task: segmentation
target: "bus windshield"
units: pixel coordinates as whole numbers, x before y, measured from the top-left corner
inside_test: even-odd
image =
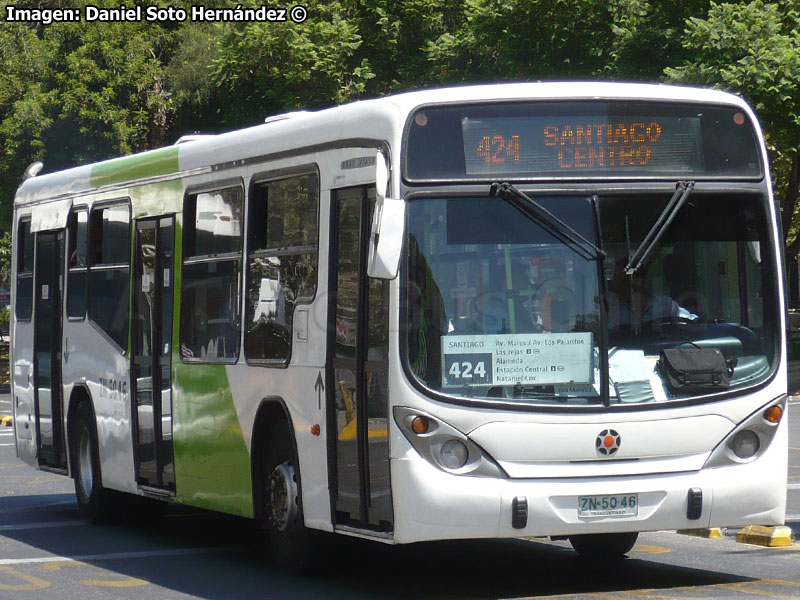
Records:
[[[428,389],[450,397],[541,404],[613,404],[659,402],[727,392],[763,382],[774,370],[777,334],[774,260],[770,251],[768,222],[763,197],[743,194],[701,194],[695,191],[637,270],[629,276],[624,268],[670,200],[670,194],[536,196],[536,201],[606,253],[605,261],[581,254],[551,235],[524,211],[501,198],[472,196],[412,199],[409,203],[407,253],[405,275],[407,319],[406,356],[411,373]],[[719,365],[707,383],[704,374],[689,374],[683,384],[676,380],[667,356],[673,350],[696,352]]]

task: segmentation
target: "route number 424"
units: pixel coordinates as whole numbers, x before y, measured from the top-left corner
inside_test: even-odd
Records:
[[[482,158],[486,165],[504,165],[508,163],[513,163],[515,164],[520,162],[520,135],[513,135],[507,138],[502,135],[487,136],[482,137],[479,143],[476,151],[477,157]]]
[[[472,354],[464,353],[445,355],[444,374],[444,385],[459,386],[481,384],[492,384],[492,353],[478,353]]]
[[[481,361],[474,364],[472,362],[466,361],[459,362],[455,361],[451,365],[448,373],[452,379],[471,379],[475,378],[484,379],[486,375],[486,369],[485,362]]]

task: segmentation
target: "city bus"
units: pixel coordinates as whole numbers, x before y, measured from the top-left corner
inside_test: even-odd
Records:
[[[638,532],[784,523],[787,474],[787,378],[781,241],[763,137],[754,113],[742,99],[719,91],[644,84],[582,83],[518,83],[417,91],[310,112],[287,113],[248,129],[181,140],[172,146],[49,174],[28,172],[15,197],[13,228],[12,388],[17,456],[34,467],[74,478],[78,507],[92,521],[107,519],[133,496],[251,518],[264,528],[275,556],[289,563],[308,555],[318,532],[332,532],[395,545],[433,540],[548,537],[568,540],[585,557],[621,557],[634,546]]]

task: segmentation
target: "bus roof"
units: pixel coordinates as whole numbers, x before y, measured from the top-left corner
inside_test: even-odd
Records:
[[[369,140],[397,141],[408,114],[420,105],[461,102],[534,99],[551,100],[615,99],[620,100],[645,99],[735,105],[752,114],[742,98],[716,90],[664,85],[598,82],[549,82],[476,85],[415,91],[369,100],[360,101],[314,112],[299,112],[270,117],[267,123],[218,135],[202,136],[193,141],[30,178],[19,187],[15,200],[18,205],[50,198],[63,198],[100,189],[199,171],[252,156],[275,156],[304,147],[315,148],[351,139],[356,146]]]

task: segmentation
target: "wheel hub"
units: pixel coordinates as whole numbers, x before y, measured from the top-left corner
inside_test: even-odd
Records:
[[[267,515],[270,527],[278,531],[286,531],[292,527],[298,516],[298,495],[294,467],[287,462],[283,462],[274,468],[267,481]]]

